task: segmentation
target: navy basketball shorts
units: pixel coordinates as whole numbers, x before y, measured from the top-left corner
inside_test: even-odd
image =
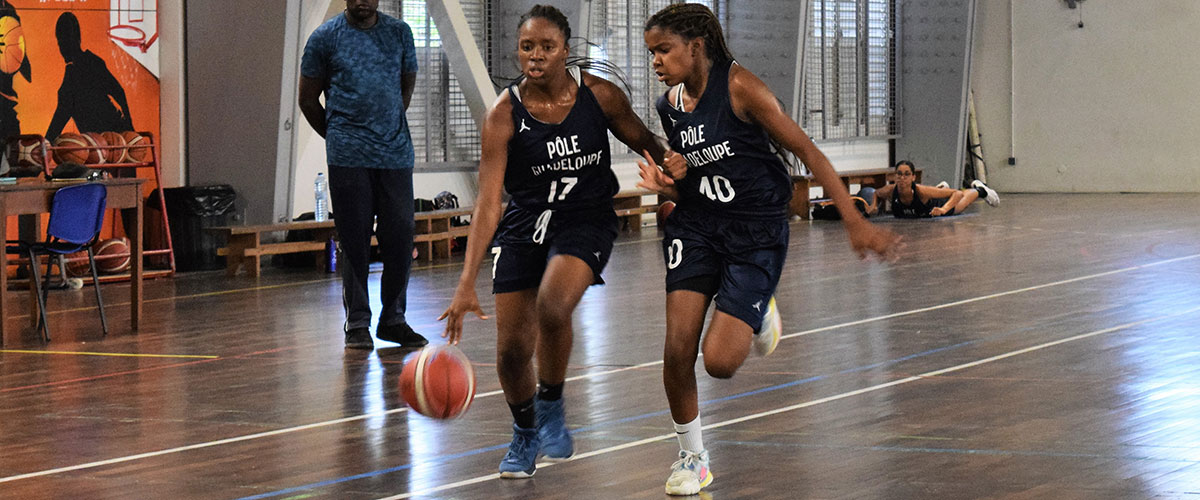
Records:
[[[666,289],[668,293],[678,290],[689,290],[715,297],[716,308],[743,321],[755,331],[759,330],[769,301],[780,279],[788,247],[789,227],[786,220],[743,220],[675,210],[669,217],[663,242],[663,255],[667,266]]]
[[[571,211],[531,210],[518,207],[510,208],[503,216],[492,247],[493,294],[519,291],[538,287],[550,259],[557,255],[569,255],[581,259],[591,267],[595,277],[594,284],[604,284],[601,274],[611,255],[614,241],[618,232],[618,220],[611,206],[601,208]]]

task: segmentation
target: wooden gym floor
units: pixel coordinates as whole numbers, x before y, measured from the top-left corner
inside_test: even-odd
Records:
[[[789,259],[778,293],[786,333],[776,354],[750,359],[729,382],[700,375],[702,412],[715,480],[701,498],[913,498],[1174,498],[1200,495],[1200,195],[1006,195],[1000,208],[977,205],[961,217],[918,221],[874,220],[904,235],[909,244],[900,263],[858,262],[850,252],[840,223],[794,222]],[[4,346],[0,359],[0,498],[459,498],[577,499],[663,498],[663,483],[677,449],[661,384],[664,270],[655,229],[622,236],[605,276],[608,286],[591,288],[576,313],[576,340],[565,398],[578,452],[574,461],[541,467],[532,480],[498,480],[495,470],[509,440],[511,421],[494,374],[494,320],[468,322],[463,348],[476,365],[480,386],[475,403],[461,420],[436,422],[406,411],[395,387],[405,350],[347,351],[342,347],[340,283],[321,272],[272,270],[259,280],[203,272],[148,282],[145,326],[139,334],[128,333],[125,284],[105,285],[113,334],[101,339],[89,289],[52,293],[54,340],[43,346],[29,328],[21,345]],[[434,338],[461,266],[453,263],[416,268],[410,287],[410,321]],[[490,293],[480,293],[486,310],[493,311]],[[10,325],[28,325],[24,316],[9,318]]]

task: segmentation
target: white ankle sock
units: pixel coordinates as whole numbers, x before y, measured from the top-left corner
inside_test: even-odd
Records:
[[[693,453],[699,453],[705,450],[702,437],[701,421],[698,415],[694,420],[685,424],[674,423],[674,427],[681,450],[687,451]]]

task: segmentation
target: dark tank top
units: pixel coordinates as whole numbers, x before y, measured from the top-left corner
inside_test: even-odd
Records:
[[[674,104],[669,101],[670,90],[658,99],[656,105],[671,149],[685,156],[688,166],[687,176],[676,183],[680,198],[677,209],[687,211],[699,211],[720,216],[759,219],[781,219],[787,217],[791,191],[791,178],[784,163],[773,153],[769,137],[763,127],[741,120],[732,109],[729,92],[729,72],[733,61],[726,65],[713,65],[704,92],[691,112],[681,111],[681,96]],[[677,95],[683,95],[681,86]]]
[[[578,66],[567,68],[578,86],[575,104],[561,123],[553,124],[541,122],[530,114],[523,104],[516,83],[507,88],[512,100],[514,133],[508,144],[508,153],[504,184],[506,190],[511,196],[511,205],[532,210],[570,210],[611,205],[612,196],[618,192],[618,182],[612,170],[608,134],[608,121],[596,98],[584,83]]]
[[[913,197],[910,203],[906,204],[901,201],[900,194],[898,187],[893,188],[891,199],[891,210],[893,215],[898,218],[916,218],[931,217],[931,212],[933,205],[932,199],[922,203],[920,198],[918,185],[913,184]]]

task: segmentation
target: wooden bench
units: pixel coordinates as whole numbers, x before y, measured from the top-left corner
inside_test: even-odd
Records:
[[[809,188],[821,185],[811,174],[792,176],[793,197],[790,206],[790,215],[794,216],[798,215],[805,219],[811,219],[811,206],[816,200],[810,199]],[[895,170],[890,168],[881,168],[879,169],[872,169],[838,172],[840,179],[845,187],[855,184],[865,187],[880,188],[895,180]],[[914,171],[916,182],[920,182],[922,177],[922,170],[918,168]]]
[[[261,256],[309,252],[320,252],[315,257],[319,267],[324,267],[326,245],[337,237],[333,220],[321,221],[296,221],[272,224],[214,227],[207,230],[226,235],[227,245],[217,250],[218,255],[226,257],[226,275],[235,276],[243,265],[250,276],[257,277],[261,274]],[[450,257],[450,239],[468,234],[470,226],[452,226],[450,220],[455,217],[471,216],[471,208],[456,208],[415,213],[414,245],[419,251],[419,257],[428,260]],[[279,242],[262,242],[262,234],[267,233],[306,230],[310,231],[310,236],[303,241]],[[372,237],[372,246],[378,242]]]
[[[656,193],[643,189],[621,191],[614,196],[613,204],[615,212],[620,219],[622,229],[636,232],[641,230],[641,215],[656,212],[661,202]],[[647,203],[642,202],[644,196],[655,196],[655,201]]]

